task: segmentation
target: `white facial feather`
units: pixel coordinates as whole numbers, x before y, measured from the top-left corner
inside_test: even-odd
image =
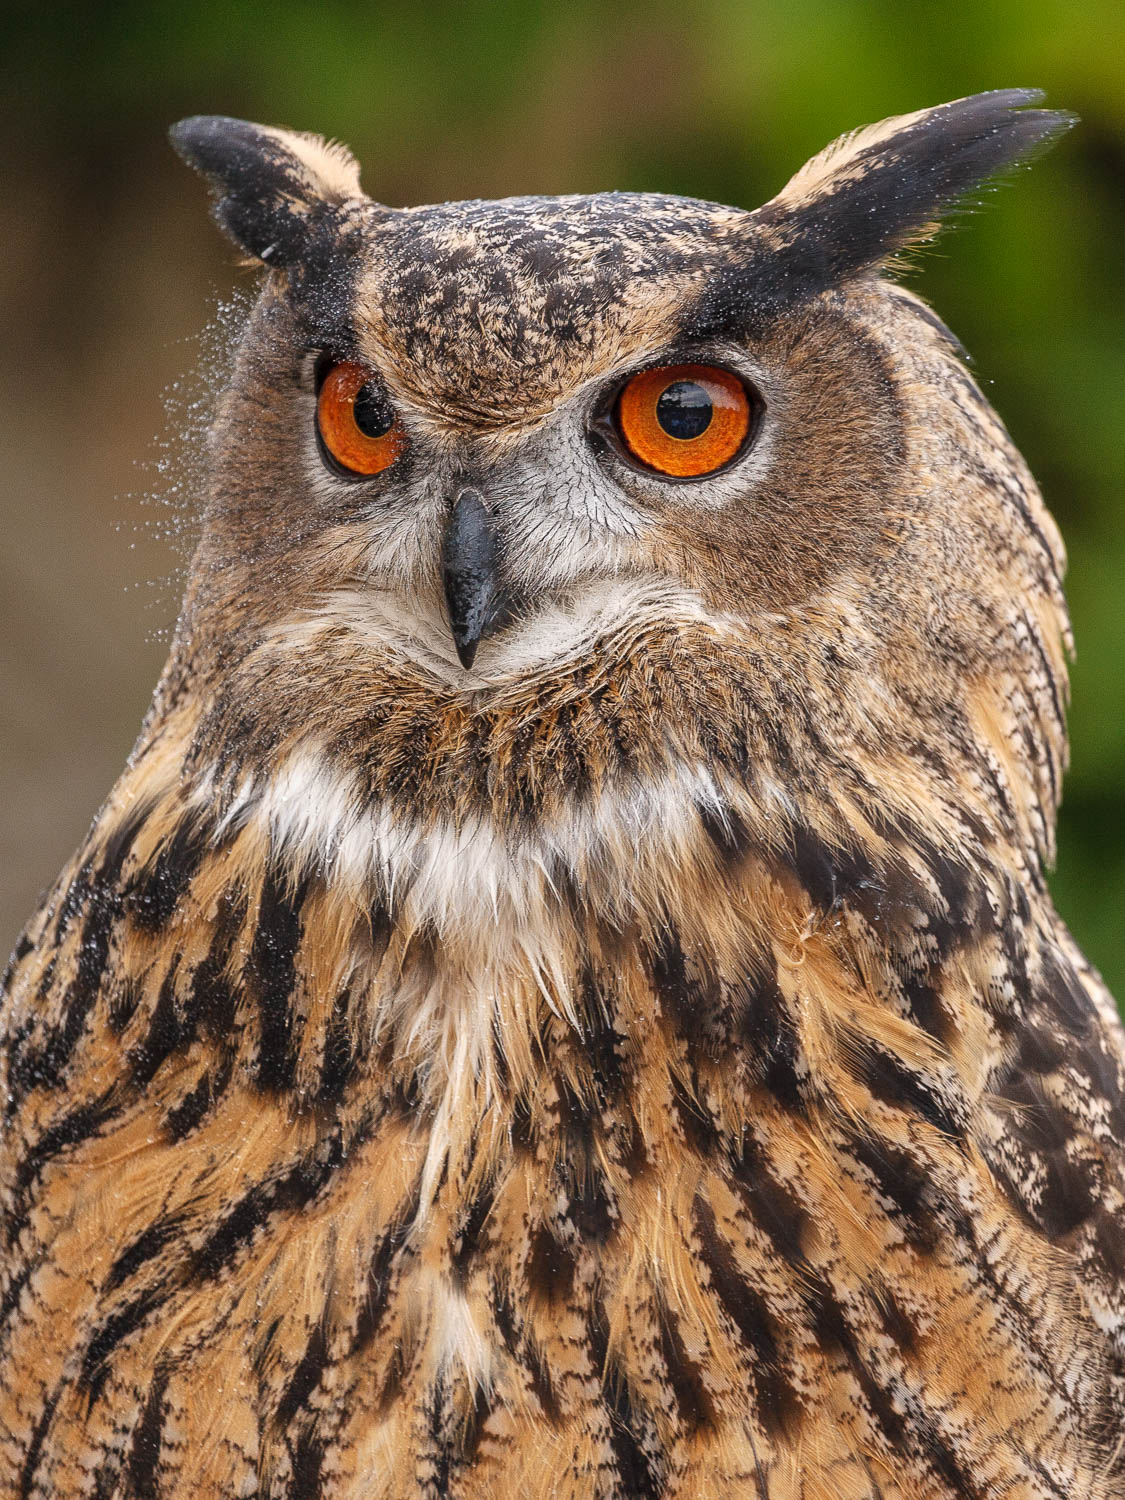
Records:
[[[363,652],[394,656],[441,684],[464,690],[468,694],[525,678],[535,670],[560,667],[589,653],[601,639],[626,630],[635,638],[651,625],[716,623],[696,593],[665,580],[622,577],[594,580],[556,597],[548,596],[524,621],[483,641],[472,669],[467,671],[458,660],[438,591],[408,595],[375,587],[334,589],[315,610],[270,632],[263,649],[316,650],[318,638],[328,632],[346,632]]]

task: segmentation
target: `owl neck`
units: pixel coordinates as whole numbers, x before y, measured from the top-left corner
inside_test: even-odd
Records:
[[[214,1074],[245,1073],[254,1089],[296,1115],[399,1109],[430,1121],[439,1142],[453,1117],[483,1122],[535,1096],[539,1118],[565,1133],[567,1110],[592,1109],[628,1056],[662,1055],[668,1088],[710,1091],[706,1119],[740,1130],[750,1089],[763,1089],[792,1108],[871,1109],[880,1088],[909,1097],[945,1129],[966,1117],[989,1072],[987,1050],[964,1039],[1005,1033],[1012,988],[983,984],[978,995],[948,982],[951,973],[992,963],[1018,974],[1041,904],[1038,886],[1022,878],[1018,860],[990,860],[964,818],[953,853],[948,827],[820,794],[804,806],[766,774],[682,757],[554,799],[552,813],[509,823],[469,803],[458,815],[368,793],[355,762],[316,754],[309,739],[292,743],[235,780],[197,755],[199,717],[189,702],[155,720],[81,856],[76,880],[99,893],[101,920],[133,934],[134,942],[103,945],[125,955],[107,1006],[129,1011],[124,1031],[157,1068],[202,1039],[215,1049]],[[427,1192],[449,1164],[440,1152],[427,1168]]]

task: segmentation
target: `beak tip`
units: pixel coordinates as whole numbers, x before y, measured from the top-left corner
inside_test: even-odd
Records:
[[[455,642],[455,647],[459,659],[463,667],[467,670],[471,669],[476,656],[479,643],[479,637],[461,642]]]

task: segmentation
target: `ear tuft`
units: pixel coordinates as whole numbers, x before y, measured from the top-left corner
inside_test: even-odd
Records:
[[[268,265],[287,267],[301,260],[311,235],[331,211],[350,201],[364,200],[356,161],[345,147],[314,136],[220,116],[195,116],[179,122],[170,129],[171,143],[182,159],[206,177],[215,195],[214,215],[221,228],[247,253]]]
[[[1077,121],[1068,113],[1031,108],[1044,97],[1036,90],[1003,90],[979,94],[863,128],[837,140],[805,165],[777,196],[755,213],[755,220],[778,230],[793,292],[806,283],[809,290],[872,267],[936,232],[940,218],[980,184],[1050,145]]]

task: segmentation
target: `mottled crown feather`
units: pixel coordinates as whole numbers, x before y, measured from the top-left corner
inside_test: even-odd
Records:
[[[723,211],[746,228],[733,232],[720,263],[712,267],[707,313],[717,326],[740,321],[749,308],[760,313],[791,306],[847,278],[883,264],[901,250],[930,236],[945,215],[983,182],[1048,146],[1076,121],[1070,113],[1033,108],[1043,96],[1036,90],[1009,89],[979,94],[873,124],[839,138],[804,165],[779,194],[755,212]],[[369,214],[375,207],[360,187],[358,166],[347,148],[317,136],[219,116],[197,116],[171,127],[172,144],[186,162],[207,177],[215,196],[214,216],[225,233],[254,260],[315,280],[340,258],[341,235],[360,204]]]
[[[366,200],[359,182],[359,166],[346,147],[313,134],[263,126],[223,116],[195,116],[179,122],[170,131],[171,142],[184,161],[207,177],[215,195],[214,217],[226,234],[253,257],[270,265],[288,267],[304,257],[313,230],[325,214],[352,200]]]

